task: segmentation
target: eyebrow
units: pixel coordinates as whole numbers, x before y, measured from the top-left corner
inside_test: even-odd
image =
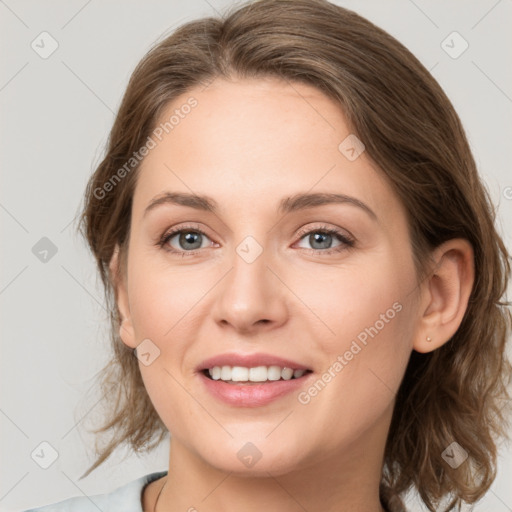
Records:
[[[356,198],[344,194],[328,193],[300,193],[282,199],[279,204],[278,213],[283,214],[315,207],[332,204],[347,204],[355,206],[365,211],[372,219],[377,220],[376,214],[363,202]],[[218,203],[212,198],[208,196],[178,192],[165,192],[152,199],[145,210],[143,216],[145,216],[152,210],[161,205],[168,204],[172,204],[185,206],[199,210],[216,213],[218,209]]]

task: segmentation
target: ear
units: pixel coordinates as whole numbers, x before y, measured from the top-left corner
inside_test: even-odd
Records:
[[[119,330],[120,336],[124,344],[131,348],[135,348],[137,345],[135,341],[135,335],[132,323],[128,297],[125,273],[120,267],[119,254],[119,245],[116,244],[113,254],[109,263],[110,277],[115,293],[115,299],[121,320]]]
[[[466,239],[452,239],[440,245],[433,253],[434,267],[428,278],[422,284],[420,317],[413,344],[414,350],[421,353],[431,352],[449,341],[459,328],[465,313],[474,282],[474,253],[471,245]]]

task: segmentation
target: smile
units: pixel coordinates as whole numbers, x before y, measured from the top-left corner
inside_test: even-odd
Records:
[[[309,370],[301,369],[296,369],[274,365],[270,366],[242,367],[244,366],[215,366],[204,371],[205,375],[213,380],[219,380],[234,384],[251,382],[258,383],[270,381],[289,380],[300,378]]]

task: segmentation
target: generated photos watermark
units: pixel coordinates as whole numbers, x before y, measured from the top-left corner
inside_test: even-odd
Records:
[[[168,134],[179,125],[186,116],[198,105],[198,100],[191,96],[187,101],[178,108],[176,108],[168,120],[159,124],[147,138],[146,142],[136,151],[132,155],[101,187],[96,187],[93,192],[94,196],[100,200],[105,198],[107,193],[111,192],[120,181],[135,168],[149,153],[153,149],[157,147],[158,143],[162,141],[165,134]]]
[[[358,334],[356,338],[352,340],[350,347],[342,355],[338,355],[336,359],[314,384],[313,384],[306,390],[299,393],[297,397],[298,401],[303,405],[309,404],[313,398],[317,396],[357,355],[368,345],[369,338],[373,339],[403,308],[402,304],[397,301],[389,308],[385,312],[380,314],[379,319],[375,321],[373,325],[367,327]]]

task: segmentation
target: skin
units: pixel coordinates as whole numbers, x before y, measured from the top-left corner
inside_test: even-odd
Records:
[[[423,352],[437,349],[454,334],[463,318],[474,277],[472,248],[465,240],[450,240],[434,251],[432,273],[420,283],[416,274],[404,207],[381,173],[365,152],[350,162],[337,147],[352,132],[340,108],[317,89],[308,85],[261,78],[227,81],[218,79],[206,88],[193,88],[168,105],[163,122],[192,95],[199,103],[143,160],[134,194],[127,267],[116,284],[117,303],[123,319],[120,332],[123,342],[132,349],[148,337],[161,352],[149,366],[138,363],[148,394],[171,435],[168,476],[147,486],[142,499],[145,510],[154,510],[157,495],[165,482],[156,510],[244,511],[291,512],[321,510],[381,512],[378,491],[385,445],[397,390],[412,350]],[[261,352],[294,359],[314,370],[303,387],[306,391],[351,345],[352,341],[397,302],[402,308],[307,405],[299,402],[295,392],[259,408],[237,408],[219,401],[206,392],[194,368],[206,358],[226,352],[250,353]],[[376,220],[363,209],[349,203],[318,206],[281,215],[276,211],[281,198],[303,192],[343,193],[364,202],[375,214]],[[193,255],[171,254],[157,245],[158,239],[171,228],[193,223],[187,232],[203,231],[201,248]],[[150,201],[165,191],[206,194],[219,204],[216,214],[174,204],[162,205],[143,215]],[[356,240],[351,248],[333,236],[330,245],[316,243],[311,235],[327,225]],[[263,253],[250,264],[238,255],[235,248],[250,234],[260,245]],[[263,457],[249,469],[236,456],[246,442],[254,443]],[[191,250],[179,240],[179,233],[166,243],[181,254]],[[119,265],[117,250],[110,264],[114,273]],[[309,234],[296,236],[304,226]],[[341,252],[324,253],[341,246]]]

